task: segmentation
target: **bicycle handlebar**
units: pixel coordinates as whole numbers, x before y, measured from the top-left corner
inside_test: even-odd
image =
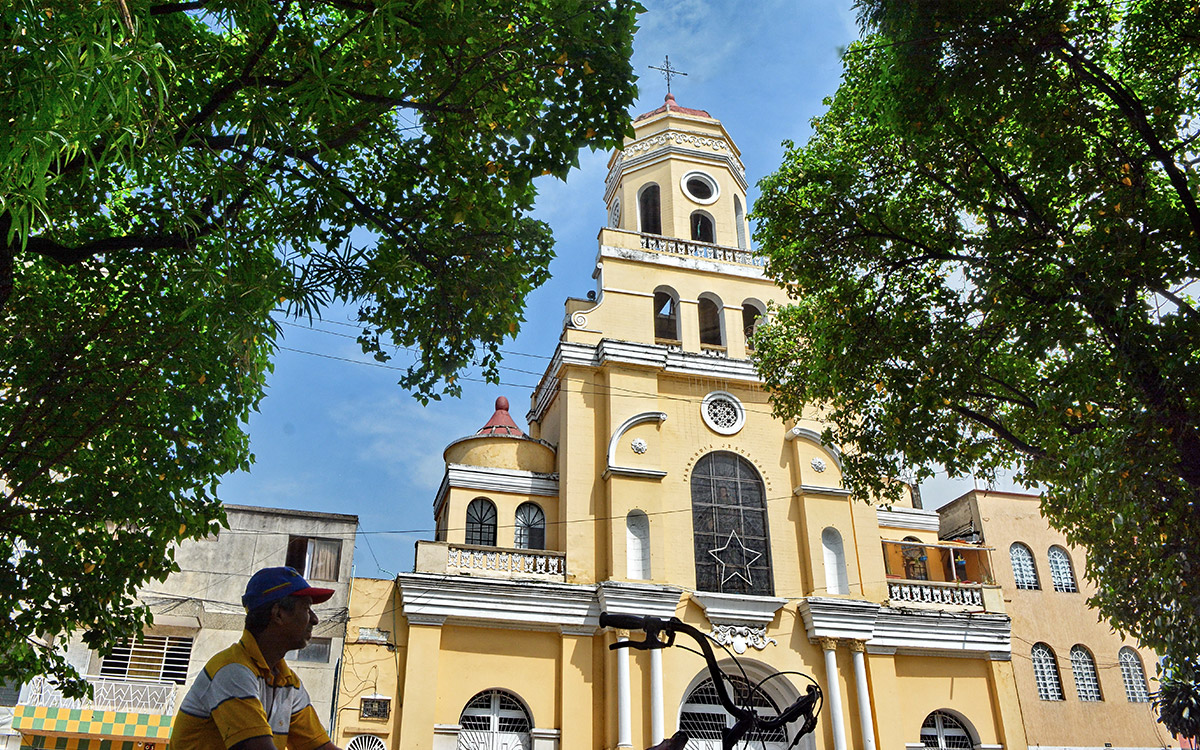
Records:
[[[760,717],[752,710],[737,705],[729,694],[724,674],[720,668],[706,634],[674,617],[667,620],[655,617],[603,612],[599,616],[599,624],[603,627],[643,631],[648,635],[644,641],[620,641],[611,645],[609,649],[632,648],[647,650],[667,647],[673,644],[675,633],[683,633],[696,641],[700,647],[721,704],[736,720],[732,728],[723,729],[722,747],[728,750],[746,734],[756,728],[769,731],[786,725],[803,715],[806,719],[795,739],[797,740],[815,728],[816,718],[814,709],[821,697],[821,690],[813,683],[802,696],[776,716],[769,718]],[[659,640],[658,633],[666,633],[667,641]]]

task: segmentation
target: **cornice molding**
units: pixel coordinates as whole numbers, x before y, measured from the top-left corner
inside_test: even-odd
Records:
[[[647,615],[667,619],[675,616],[683,590],[678,588],[654,584],[611,581],[599,583],[597,592],[601,611],[618,614]]]
[[[559,482],[557,473],[546,474],[527,471],[456,464],[448,464],[444,473],[442,482],[435,496],[434,507],[436,517],[450,489],[455,488],[473,489],[488,492],[505,492],[519,494],[557,497],[559,493]]]
[[[809,639],[815,641],[820,638],[866,640],[871,638],[880,608],[878,604],[861,600],[817,597],[810,597],[799,602],[798,609],[806,628]]]
[[[748,625],[765,626],[774,620],[776,613],[788,602],[786,598],[717,593],[713,592],[693,592],[691,596],[705,611],[707,619],[714,625]]]
[[[793,494],[798,496],[811,495],[848,498],[851,494],[849,490],[833,487],[828,487],[802,484],[793,489]]]
[[[851,639],[865,641],[867,653],[875,654],[914,653],[1006,660],[1011,658],[1011,620],[1004,614],[966,613],[937,610],[917,610],[889,607],[861,600],[810,597],[798,603],[799,610],[811,641],[821,638]]]
[[[416,573],[397,575],[396,582],[400,595],[403,614],[415,622],[441,617],[446,623],[528,630],[558,631],[562,628],[580,629],[597,628],[600,609],[595,585],[584,585],[446,576]]]

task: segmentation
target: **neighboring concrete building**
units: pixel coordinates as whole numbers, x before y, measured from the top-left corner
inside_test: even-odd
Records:
[[[357,516],[229,505],[225,506],[230,527],[211,539],[182,543],[175,557],[182,570],[140,591],[140,599],[151,606],[155,624],[133,643],[125,642],[103,660],[78,640],[66,644],[69,659],[94,686],[94,700],[67,700],[41,677],[23,687],[12,721],[21,748],[53,748],[57,750],[152,750],[167,743],[177,702],[210,657],[235,642],[242,633],[245,613],[239,601],[250,576],[261,567],[287,564],[298,568],[315,584],[336,590],[332,599],[314,609],[323,622],[314,629],[314,639],[303,652],[289,654],[288,660],[303,681],[323,722],[330,723],[336,667],[343,645]]]
[[[1175,742],[1156,720],[1148,677],[1154,674],[1157,654],[1114,632],[1086,602],[1096,589],[1080,575],[1085,569],[1086,552],[1069,544],[1063,534],[1050,528],[1040,511],[1040,497],[1026,494],[971,491],[939,509],[942,537],[975,540],[994,547],[1004,562],[996,566],[996,580],[1003,589],[1006,610],[1012,619],[1013,666],[1028,744],[1043,748],[1166,748]]]
[[[1010,628],[989,547],[940,541],[938,513],[913,506],[911,497],[886,510],[852,499],[842,483],[840,451],[820,440],[822,425],[815,411],[796,424],[774,419],[746,341],[771,301],[786,302],[749,246],[745,212],[747,182],[737,148],[717,119],[668,98],[664,106],[635,120],[635,134],[611,160],[605,191],[609,225],[600,231],[594,297],[567,300],[562,333],[527,413],[528,435],[515,423],[503,398],[485,427],[445,448],[446,474],[433,503],[437,540],[417,543],[416,571],[386,582],[355,579],[334,741],[350,750],[586,749],[645,748],[683,727],[693,734],[693,748],[715,748],[728,718],[716,704],[701,660],[682,649],[613,652],[608,648],[621,634],[597,627],[600,611],[680,617],[733,648],[752,682],[784,669],[815,677],[827,697],[817,730],[799,748],[908,750],[923,747],[995,749],[1025,747],[1010,653]],[[747,691],[761,713],[790,704],[807,685],[802,678],[784,676]],[[749,747],[777,750],[790,747],[790,733],[753,740]]]

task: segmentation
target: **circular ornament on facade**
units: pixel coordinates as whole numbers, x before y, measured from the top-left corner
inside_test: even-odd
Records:
[[[825,471],[827,467],[823,459],[818,457],[814,457],[810,463],[812,467],[816,472],[821,473]]]
[[[637,454],[645,454],[648,449],[648,444],[643,438],[634,438],[631,443],[631,449]]]
[[[702,417],[708,427],[719,434],[726,435],[733,435],[740,431],[744,425],[745,419],[745,411],[739,400],[731,394],[723,391],[713,391],[704,398],[701,409]]]
[[[613,202],[610,207],[608,221],[610,228],[619,228],[621,216],[621,206],[619,198],[614,198]]]
[[[685,195],[691,200],[702,205],[713,204],[719,196],[719,186],[715,179],[706,173],[698,171],[693,171],[685,174],[681,179],[681,187]]]

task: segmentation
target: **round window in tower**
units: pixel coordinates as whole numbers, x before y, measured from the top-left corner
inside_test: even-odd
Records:
[[[745,411],[739,400],[731,394],[723,391],[713,391],[704,398],[701,409],[703,419],[708,427],[719,434],[726,435],[733,435],[741,430],[745,421]]]
[[[694,202],[707,205],[716,201],[719,194],[719,186],[715,179],[703,172],[693,171],[684,175],[681,181],[681,186],[686,196]]]
[[[614,198],[613,202],[610,207],[609,214],[609,228],[619,228],[621,219],[621,204],[619,198]]]

